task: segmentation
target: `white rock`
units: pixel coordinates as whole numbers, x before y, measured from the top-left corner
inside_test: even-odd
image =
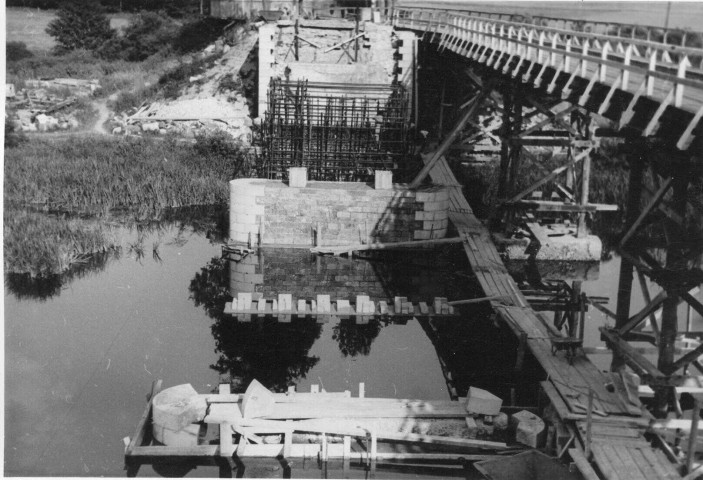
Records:
[[[499,415],[502,404],[502,399],[485,390],[474,387],[470,387],[467,394],[466,407],[467,412],[475,414],[490,415]]]
[[[121,127],[118,126],[118,127],[113,128],[112,133],[113,135],[117,135],[122,134],[123,131]]]
[[[190,384],[184,384],[165,389],[158,393],[153,400],[153,411],[152,415],[154,424],[167,429],[177,432],[191,424],[203,420],[207,410],[207,404],[204,397],[199,396]]]
[[[257,380],[253,380],[245,392],[241,407],[242,415],[245,418],[254,418],[266,416],[273,411],[275,403],[274,395],[259,382]]]
[[[510,420],[511,424],[515,429],[516,435],[516,442],[535,448],[539,448],[543,442],[546,435],[545,423],[540,417],[530,412],[523,410],[513,415]]]
[[[141,126],[142,131],[147,132],[158,132],[159,130],[159,126],[158,122],[146,122],[148,123],[143,123]]]
[[[494,417],[493,422],[495,428],[499,430],[503,430],[507,429],[509,423],[509,419],[507,414],[502,412],[500,413]]]

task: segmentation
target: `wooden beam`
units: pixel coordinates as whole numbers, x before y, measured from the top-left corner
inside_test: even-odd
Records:
[[[649,315],[658,309],[668,296],[666,292],[662,291],[653,299],[637,314],[629,319],[629,320],[626,324],[619,328],[618,333],[620,335],[624,335],[630,331],[635,327]]]
[[[619,243],[619,247],[623,247],[639,227],[644,219],[651,211],[651,210],[657,206],[672,185],[673,177],[670,177],[664,182],[652,198],[646,207],[642,211],[639,216],[630,227]]]
[[[696,446],[700,416],[700,400],[696,397],[694,397],[694,402],[691,421],[686,459],[686,473],[690,473],[693,469],[693,464],[696,454]]]
[[[684,292],[679,294],[680,297],[702,316],[703,316],[703,305],[688,292]]]
[[[618,205],[600,204],[578,204],[553,201],[535,200],[519,200],[521,201],[511,203],[506,201],[505,205],[527,209],[531,210],[544,211],[571,212],[584,212],[607,211],[618,211]]]
[[[360,37],[364,36],[366,34],[364,33],[360,33],[330,47],[323,51],[323,53],[327,53],[348,43],[355,40]]]
[[[521,199],[538,188],[552,180],[569,168],[574,166],[588,155],[590,154],[592,147],[586,150],[575,157],[567,164],[557,168],[543,178],[505,202],[503,203],[514,203]]]
[[[541,112],[548,116],[548,118],[538,123],[527,129],[518,135],[519,137],[523,137],[535,131],[539,130],[543,127],[559,119],[564,116],[570,114],[574,110],[579,107],[572,105],[571,106],[555,114],[548,110],[546,111],[550,113]]]
[[[646,283],[646,279],[643,273],[638,269],[636,271],[638,279],[644,300],[648,305],[651,301],[651,297]],[[659,343],[659,328],[656,316],[653,312],[649,314],[650,322],[652,326],[652,330],[656,338],[657,344]]]
[[[127,447],[125,454],[130,456],[136,448],[141,446],[146,430],[147,424],[151,418],[151,414],[154,396],[161,390],[162,380],[159,379],[152,382],[151,391],[147,405],[138,423],[134,436]]]
[[[489,95],[492,90],[492,85],[489,83],[484,86],[479,94],[475,98],[473,103],[469,106],[467,111],[455,126],[448,136],[444,140],[437,150],[433,154],[433,155],[416,177],[409,185],[410,190],[418,187],[430,172],[436,163],[453,143],[466,124],[474,114],[485,98]]]
[[[581,138],[580,133],[576,130],[568,123],[562,120],[554,113],[532,97],[528,95],[527,101],[543,114],[548,116],[556,122],[560,126],[565,129],[573,135]]]
[[[655,378],[665,377],[665,375],[660,371],[648,360],[642,355],[635,351],[636,350],[620,338],[616,331],[601,327],[599,329],[613,349],[623,356],[628,365],[638,374],[642,373],[650,377]]]
[[[461,237],[452,237],[450,238],[396,242],[390,242],[348,245],[339,245],[335,246],[331,245],[314,247],[309,250],[313,253],[344,253],[354,251],[377,250],[387,250],[399,248],[410,248],[433,245],[443,244],[462,243]]]
[[[668,373],[669,374],[673,373],[679,369],[694,361],[698,359],[699,356],[703,355],[703,344],[701,344],[692,351],[686,354],[671,364]]]

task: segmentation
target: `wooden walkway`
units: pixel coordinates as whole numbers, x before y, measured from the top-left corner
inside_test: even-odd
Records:
[[[501,301],[491,301],[493,308],[520,340],[521,348],[528,348],[545,371],[549,379],[541,384],[562,420],[576,423],[579,436],[585,445],[585,423],[589,389],[594,392],[594,409],[592,437],[594,463],[607,480],[681,478],[674,465],[661,452],[652,448],[642,435],[649,424],[649,414],[640,404],[636,388],[619,375],[601,372],[582,352],[578,352],[571,365],[563,352],[552,353],[552,339],[562,335],[532,310],[504,265],[486,227],[476,218],[446,160],[442,156],[429,173],[434,183],[448,186],[450,191],[450,218],[463,240],[463,245],[471,266],[487,296],[502,296]],[[634,464],[638,468],[622,468]],[[431,156],[424,156],[426,164]]]

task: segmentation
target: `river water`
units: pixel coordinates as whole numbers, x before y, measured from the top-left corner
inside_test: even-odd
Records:
[[[254,377],[272,390],[284,391],[290,384],[305,392],[315,383],[329,391],[350,390],[354,396],[363,381],[367,396],[434,399],[450,399],[453,392],[463,396],[470,384],[491,390],[505,399],[515,397],[517,406],[536,404],[538,369],[529,362],[523,375],[514,373],[516,341],[506,329],[493,325],[487,304],[462,309],[461,320],[409,321],[399,324],[371,321],[367,326],[344,322],[317,324],[312,321],[242,323],[222,314],[224,303],[239,291],[256,290],[270,298],[280,293],[292,293],[295,298],[313,298],[318,292],[347,300],[364,293],[380,300],[403,294],[413,301],[431,301],[436,295],[456,299],[482,296],[459,246],[431,254],[408,253],[367,260],[312,256],[308,251],[266,249],[246,257],[223,258],[219,240],[179,223],[146,231],[124,230],[129,248],[81,269],[78,274],[38,285],[18,276],[5,276],[5,442],[4,473],[9,476],[123,476],[123,437],[132,436],[153,380],[162,379],[165,387],[189,382],[200,393],[215,391],[219,383],[229,383],[242,392]],[[615,258],[591,269],[583,288],[590,295],[610,296],[609,309],[614,310],[619,260]],[[586,345],[601,345],[597,329],[610,321],[593,308],[587,315]],[[201,467],[188,472],[189,476],[218,476],[217,467]],[[164,475],[170,472],[144,465],[139,476]],[[644,303],[635,284],[632,312]],[[610,361],[605,354],[591,357],[604,370]],[[258,471],[263,476],[281,476],[274,465]],[[321,473],[306,470],[294,476],[315,477]],[[403,477],[403,472],[386,471],[383,475]],[[446,471],[433,471],[421,474],[446,476]]]
[[[5,439],[4,474],[11,476],[123,476],[123,438],[133,435],[153,379],[161,378],[166,387],[189,382],[201,394],[215,390],[221,381],[246,386],[253,377],[279,392],[291,384],[306,392],[314,382],[330,391],[351,390],[356,396],[359,382],[365,382],[366,395],[405,398],[446,399],[450,398],[435,348],[420,323],[356,325],[306,322],[254,324],[237,322],[221,314],[224,303],[232,298],[230,277],[238,264],[221,259],[221,244],[178,224],[141,236],[142,249],[124,249],[119,257],[112,257],[59,285],[54,282],[42,288],[12,276],[6,276],[5,303]],[[402,289],[406,294],[455,296],[456,287],[465,291],[465,273],[454,275],[467,265],[454,266],[453,259],[434,258],[416,265],[407,261],[375,262],[327,257],[319,260],[304,251],[268,251],[263,258],[268,294],[302,280],[305,270],[319,281],[329,278],[328,291],[340,299],[345,289],[359,293]],[[217,476],[217,469],[200,467],[192,475]],[[143,466],[139,475],[159,475],[149,466]],[[365,285],[354,281],[367,276]],[[324,287],[317,286],[315,293],[324,293]]]

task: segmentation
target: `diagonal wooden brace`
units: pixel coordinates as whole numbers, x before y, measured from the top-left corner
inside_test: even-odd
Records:
[[[409,185],[410,190],[418,187],[427,176],[437,162],[452,144],[465,125],[474,115],[482,103],[492,90],[492,85],[488,83],[483,86],[480,93],[477,95],[465,114],[435,152],[429,162],[428,161],[416,177]]]

